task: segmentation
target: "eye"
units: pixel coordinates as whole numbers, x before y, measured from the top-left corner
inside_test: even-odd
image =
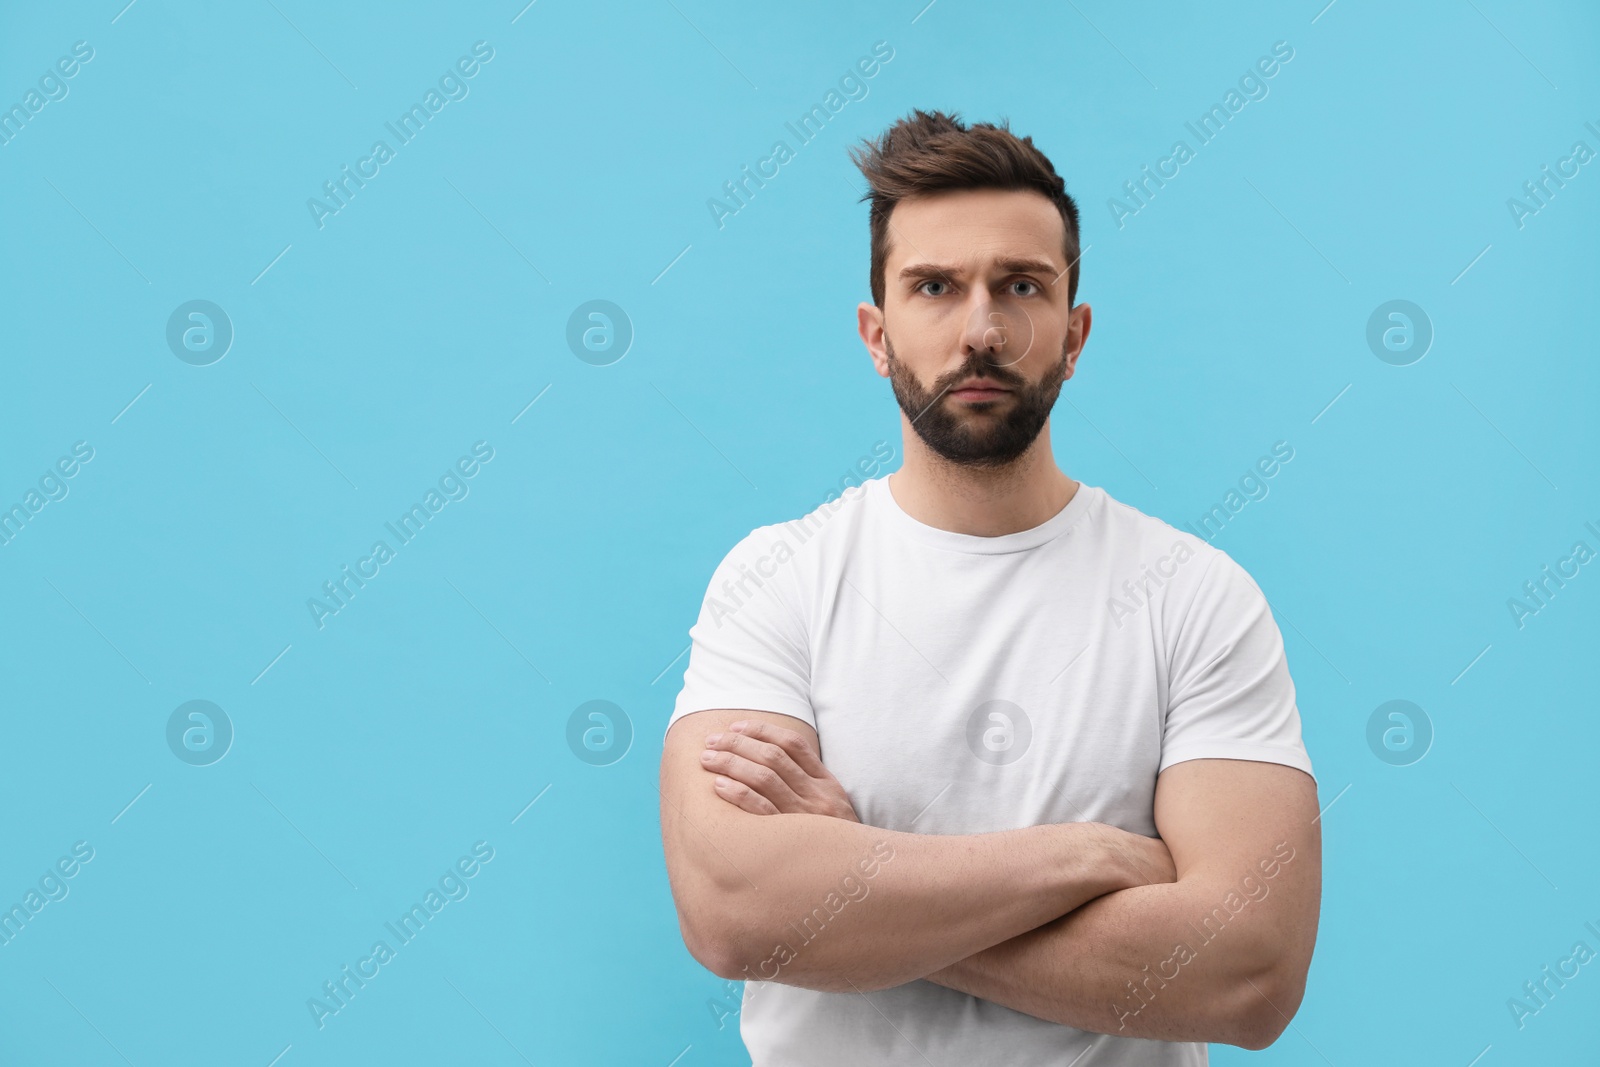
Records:
[[[943,293],[931,292],[926,291],[928,286],[948,286],[947,282],[935,279],[931,279],[920,283],[917,287],[917,291],[930,296],[938,296]]]
[[[1031,280],[1024,279],[1013,282],[1011,286],[1020,286],[1027,287],[1028,291],[1015,293],[1014,295],[1025,296],[1036,295],[1039,290],[1039,286]]]

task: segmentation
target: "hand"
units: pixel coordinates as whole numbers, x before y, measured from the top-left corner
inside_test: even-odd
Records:
[[[702,768],[717,775],[713,787],[720,798],[752,814],[809,813],[860,822],[844,789],[800,734],[757,720],[732,723],[726,732],[708,736],[701,757]]]
[[[1124,888],[1177,882],[1177,874],[1174,861],[1167,846],[1159,837],[1153,838],[1105,824],[1092,824],[1102,827],[1103,842],[1118,868]]]

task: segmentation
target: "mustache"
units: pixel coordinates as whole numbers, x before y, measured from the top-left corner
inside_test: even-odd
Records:
[[[945,393],[969,377],[983,377],[991,379],[1001,385],[1018,388],[1025,384],[1024,378],[1005,368],[997,367],[986,359],[980,358],[970,360],[957,371],[943,377],[934,384]]]

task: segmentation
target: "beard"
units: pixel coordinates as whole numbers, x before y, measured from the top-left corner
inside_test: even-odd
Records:
[[[936,380],[931,390],[924,389],[913,373],[896,356],[886,333],[884,340],[892,390],[900,406],[920,438],[934,452],[949,462],[971,467],[996,468],[1012,463],[1035,442],[1047,421],[1064,382],[1068,360],[1067,344],[1064,340],[1060,360],[1039,383],[1032,383],[996,362],[989,352],[974,352],[960,369]],[[946,396],[949,389],[974,376],[985,376],[1012,390],[1007,396],[975,406]]]

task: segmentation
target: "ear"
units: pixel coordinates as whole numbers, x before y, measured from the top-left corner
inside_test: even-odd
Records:
[[[870,355],[877,373],[884,378],[890,378],[887,353],[884,343],[885,335],[882,310],[874,304],[863,302],[858,305],[858,332]]]
[[[1070,378],[1075,371],[1077,361],[1086,343],[1092,324],[1092,307],[1086,303],[1080,303],[1069,311],[1070,320],[1068,329],[1067,362],[1065,378]]]

